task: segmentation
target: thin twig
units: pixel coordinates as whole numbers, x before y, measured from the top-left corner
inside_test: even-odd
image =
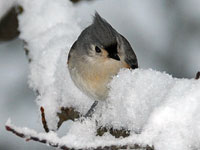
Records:
[[[65,145],[62,145],[58,143],[53,143],[52,141],[48,141],[48,140],[44,138],[45,139],[38,138],[40,137],[30,135],[26,135],[26,134],[15,130],[15,129],[8,125],[5,126],[5,127],[7,131],[11,132],[19,137],[27,139],[25,140],[28,141],[32,141],[30,140],[38,142],[45,144],[48,144],[50,146],[62,149],[63,150],[83,150],[81,149],[90,150],[110,150],[127,149],[137,149],[150,150],[154,150],[154,147],[153,146],[151,147],[147,145],[148,146],[141,146],[137,144],[133,144],[133,146],[126,145],[120,146],[116,146],[114,145],[101,147],[93,148],[94,147],[88,148],[80,148],[78,149],[74,148],[70,148]]]
[[[199,79],[200,77],[200,72],[197,72],[196,77],[195,79]]]
[[[49,132],[49,130],[45,117],[44,108],[42,107],[40,107],[41,115],[42,122],[44,130],[47,132]]]

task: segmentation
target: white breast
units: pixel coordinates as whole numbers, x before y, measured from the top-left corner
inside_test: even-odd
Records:
[[[69,69],[71,76],[72,79],[77,87],[87,95],[92,98],[96,100],[104,100],[107,98],[109,89],[107,86],[110,81],[111,81],[112,77],[118,73],[121,67],[122,69],[124,66],[120,61],[112,60],[114,59],[95,60],[91,59],[90,61],[88,58],[87,63],[85,62],[79,63],[79,65],[74,65],[69,63]]]

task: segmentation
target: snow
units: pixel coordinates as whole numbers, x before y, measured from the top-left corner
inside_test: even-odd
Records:
[[[56,1],[52,0],[43,0],[25,1],[21,0],[20,3],[24,9],[24,13],[19,16],[19,22],[20,38],[27,42],[26,43],[25,48],[29,50],[30,52],[29,56],[32,60],[30,67],[29,84],[34,90],[38,90],[40,94],[37,99],[38,105],[44,107],[45,109],[46,118],[48,123],[48,128],[56,130],[58,118],[57,120],[56,114],[61,106],[65,105],[70,106],[70,104],[75,104],[78,111],[85,113],[92,102],[93,101],[89,99],[84,95],[75,87],[70,78],[67,68],[67,54],[71,46],[78,36],[81,30],[78,25],[77,20],[74,16],[74,10],[73,5],[69,2],[65,0]],[[82,102],[79,100],[82,99]]]
[[[113,79],[109,85],[110,91],[107,101],[101,102],[98,106],[92,119],[78,120],[72,123],[69,130],[63,137],[59,138],[56,132],[44,133],[38,133],[30,129],[15,127],[9,120],[6,124],[27,135],[33,135],[43,139],[47,139],[55,143],[63,144],[72,148],[84,148],[101,146],[134,144],[137,143],[143,145],[154,145],[156,150],[191,150],[200,148],[200,100],[200,81],[193,79],[180,79],[174,78],[166,73],[150,70],[138,69],[134,70],[122,69]],[[24,9],[24,13],[19,16],[19,22],[20,38],[26,42],[25,46],[30,52],[30,56],[31,60],[30,67],[29,84],[34,90],[38,90],[40,94],[37,98],[37,103],[39,107],[44,106],[48,127],[56,131],[58,119],[56,114],[62,106],[69,107],[73,107],[84,115],[90,107],[93,101],[79,91],[72,82],[67,67],[67,55],[72,44],[77,38],[81,31],[78,20],[75,16],[76,10],[70,2],[65,0],[36,0],[32,1],[22,0],[18,0]],[[99,126],[104,126],[127,129],[131,131],[131,135],[126,138],[121,138],[117,139],[108,133],[104,134],[102,137],[96,136],[96,131]],[[98,125],[95,124],[98,119]]]
[[[200,81],[193,79],[182,79],[172,78],[170,75],[149,69],[149,70],[140,69],[134,70],[123,69],[117,76],[115,76],[110,85],[111,89],[108,100],[97,109],[92,119],[78,120],[73,122],[68,132],[62,138],[55,138],[55,134],[52,135],[40,133],[36,135],[41,138],[49,139],[55,143],[67,146],[71,148],[84,148],[91,147],[95,148],[99,146],[124,145],[132,145],[136,143],[143,145],[154,145],[155,149],[178,150],[191,150],[195,148],[198,149],[200,145],[199,136],[200,138],[200,112],[199,114],[200,104],[199,100],[200,96],[199,92],[200,88]],[[108,126],[112,126],[115,128],[120,128],[122,127],[131,130],[131,135],[126,138],[121,138],[117,139],[108,133],[104,134],[102,137],[96,136],[96,130],[100,125]],[[26,134],[31,134],[23,128],[19,130]],[[98,127],[96,124],[96,120],[98,120]]]
[[[139,69],[134,71],[124,69],[113,79],[110,85],[111,89],[108,101],[107,107],[104,108],[105,116],[102,116],[103,124],[110,124],[115,125],[115,128],[119,128],[123,126],[125,128],[133,130],[137,132],[141,132],[140,131],[147,121],[154,108],[159,106],[163,102],[164,102],[169,91],[165,89],[170,89],[174,84],[172,77],[164,73],[157,72],[152,70],[143,70]]]

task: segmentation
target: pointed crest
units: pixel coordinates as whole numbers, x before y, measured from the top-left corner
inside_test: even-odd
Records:
[[[95,15],[93,20],[93,24],[91,25],[93,33],[91,34],[96,37],[98,41],[100,41],[102,45],[106,47],[117,43],[116,37],[118,33],[117,32],[115,29],[113,29],[111,25],[103,18],[96,12],[95,11]]]

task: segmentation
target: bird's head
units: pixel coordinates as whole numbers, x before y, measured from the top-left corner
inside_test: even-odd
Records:
[[[104,61],[110,61],[108,60],[116,61],[120,61],[127,64],[128,67],[133,69],[138,68],[138,64],[136,56],[128,41],[120,34],[104,19],[96,12],[94,18],[93,23],[85,29],[84,29],[79,37],[72,47],[73,50],[73,48],[79,50],[76,52],[81,53],[78,55],[84,56],[89,59],[97,61],[99,60]]]

